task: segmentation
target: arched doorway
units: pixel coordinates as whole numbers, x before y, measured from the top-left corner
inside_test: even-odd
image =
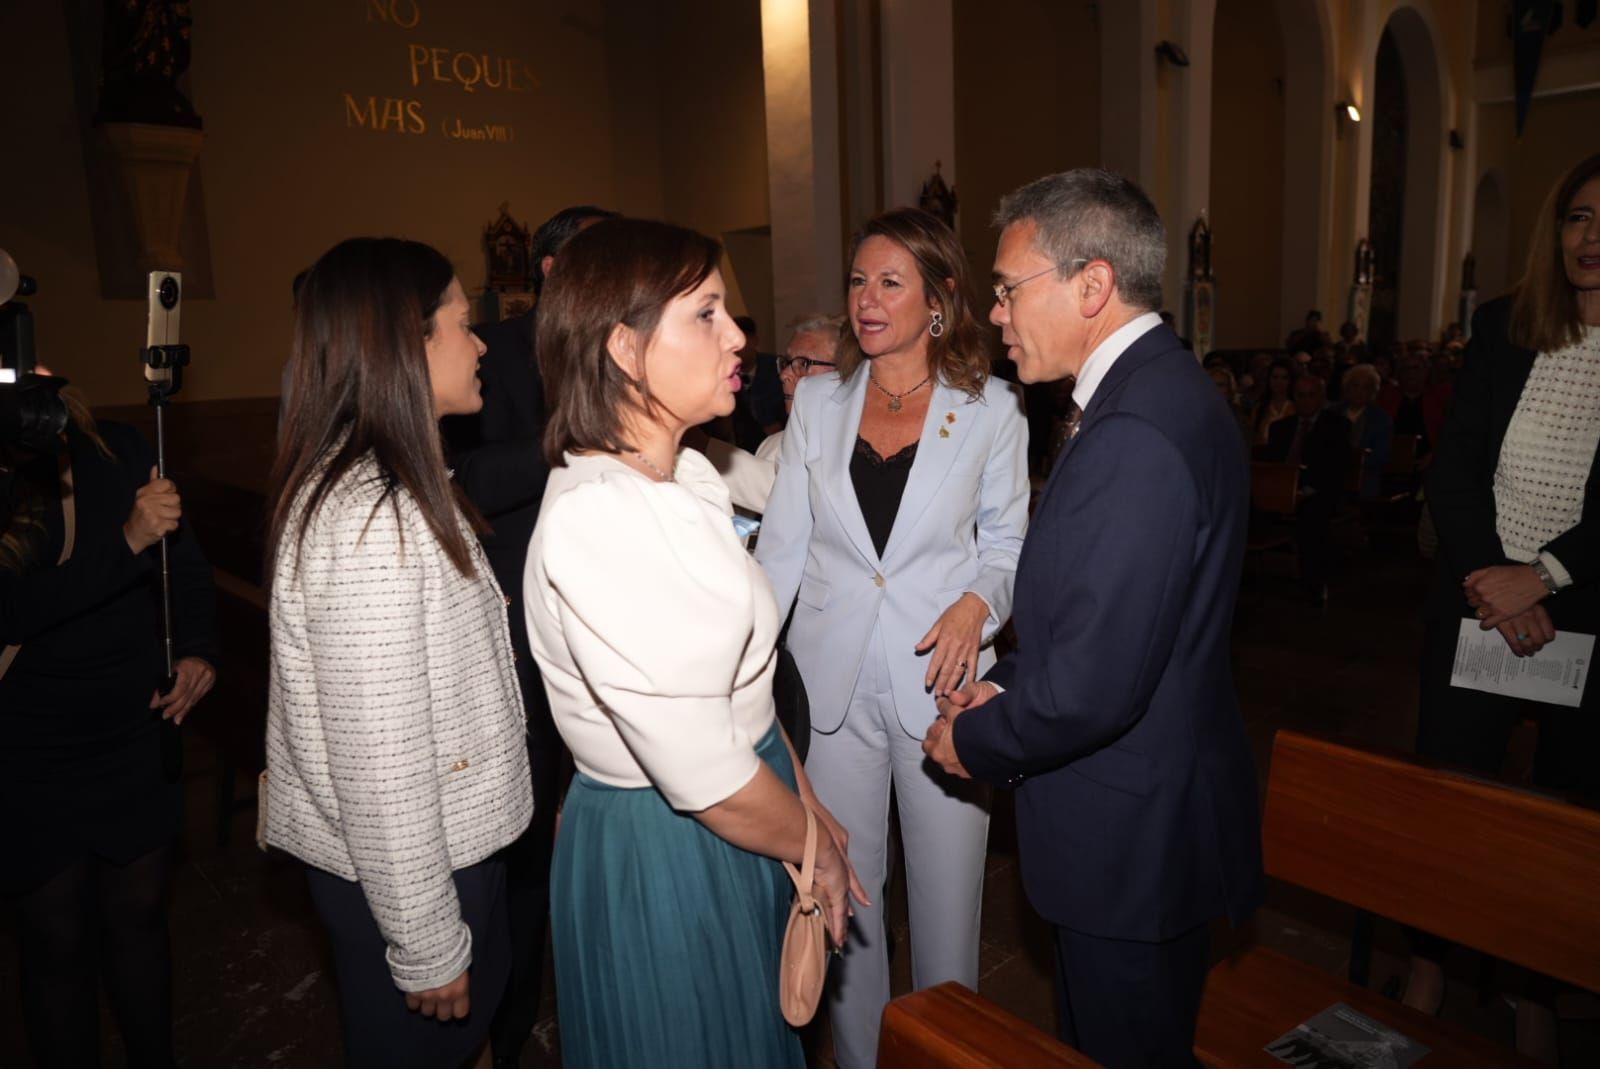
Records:
[[[1472,251],[1475,259],[1477,296],[1480,303],[1504,295],[1517,275],[1510,262],[1509,221],[1509,207],[1503,184],[1497,172],[1491,169],[1482,176],[1475,191],[1474,202]]]
[[[1367,338],[1375,345],[1431,336],[1438,325],[1442,279],[1440,259],[1447,197],[1443,188],[1445,141],[1443,80],[1431,30],[1417,9],[1407,6],[1395,10],[1379,39],[1375,67],[1372,114],[1372,166],[1368,230],[1377,263]]]

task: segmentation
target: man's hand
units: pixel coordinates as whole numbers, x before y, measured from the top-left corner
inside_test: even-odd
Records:
[[[162,719],[169,719],[180,725],[196,703],[208,693],[214,684],[216,677],[215,670],[208,661],[198,657],[188,657],[178,660],[174,666],[176,679],[172,690],[163,696],[158,689],[153,695],[149,705],[150,709],[162,709]]]
[[[953,725],[958,716],[991,700],[999,691],[988,682],[978,681],[969,684],[937,701],[938,715],[923,741],[923,752],[949,774],[968,780],[971,776],[961,763],[955,749],[953,735]]]
[[[408,1009],[442,1022],[467,1017],[470,1011],[469,986],[469,971],[464,970],[456,979],[441,987],[425,991],[406,993],[405,999]]]

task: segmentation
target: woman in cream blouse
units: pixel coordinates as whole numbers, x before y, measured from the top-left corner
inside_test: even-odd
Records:
[[[724,307],[718,243],[681,227],[636,220],[607,220],[587,229],[566,246],[541,300],[538,352],[552,407],[545,443],[552,470],[528,556],[525,586],[528,629],[558,727],[579,769],[564,807],[552,878],[552,926],[564,1063],[572,1067],[639,1065],[755,1067],[804,1065],[798,1038],[783,1021],[777,999],[780,941],[793,887],[777,861],[801,860],[809,804],[830,832],[818,837],[817,875],[831,933],[842,941],[852,880],[838,826],[818,805],[774,717],[771,684],[779,616],[770,587],[735,535],[728,492],[709,460],[678,445],[685,429],[732,410],[743,337]]]

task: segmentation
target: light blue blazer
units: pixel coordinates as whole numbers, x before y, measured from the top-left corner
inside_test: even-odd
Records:
[[[1017,388],[991,377],[979,401],[956,389],[935,384],[918,449],[883,557],[876,553],[848,471],[869,384],[863,368],[846,384],[834,373],[801,380],[782,442],[777,477],[764,517],[755,555],[771,581],[781,613],[795,607],[787,642],[805,683],[813,729],[831,733],[842,724],[876,623],[880,624],[900,724],[913,736],[921,739],[936,714],[934,699],[924,685],[929,655],[916,655],[914,648],[943,612],[967,590],[980,595],[993,611],[983,631],[987,643],[1010,616],[1015,572],[1026,529],[1029,492],[1026,425]],[[986,645],[976,671],[980,676],[995,659]]]

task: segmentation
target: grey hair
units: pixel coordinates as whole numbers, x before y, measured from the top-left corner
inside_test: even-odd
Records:
[[[1352,366],[1344,373],[1343,382],[1349,383],[1359,378],[1367,381],[1374,390],[1382,388],[1382,377],[1379,371],[1371,364],[1362,363]]]
[[[1146,193],[1129,179],[1103,169],[1081,168],[1039,178],[1002,197],[992,222],[1000,228],[1027,221],[1036,223],[1035,247],[1057,265],[1058,276],[1069,279],[1089,260],[1104,260],[1113,268],[1116,290],[1124,302],[1141,310],[1154,310],[1162,306],[1162,280],[1167,257],[1166,234],[1158,212]]]
[[[791,336],[804,333],[817,333],[831,335],[837,335],[842,331],[845,321],[844,315],[834,315],[818,312],[812,312],[801,316],[787,324]]]

